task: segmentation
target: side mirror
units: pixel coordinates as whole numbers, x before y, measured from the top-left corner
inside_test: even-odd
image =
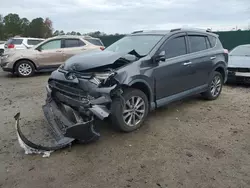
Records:
[[[165,58],[166,54],[165,51],[161,51],[161,53],[157,55],[155,60],[157,61],[155,62],[164,61],[165,61],[166,57]]]
[[[37,47],[36,50],[40,52],[42,51],[40,47]]]

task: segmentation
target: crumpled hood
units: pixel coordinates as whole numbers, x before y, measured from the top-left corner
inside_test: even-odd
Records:
[[[104,50],[105,51],[101,51],[97,50],[99,51],[90,51],[82,54],[76,55],[70,58],[65,62],[64,69],[70,71],[82,71],[103,66],[112,64],[117,60],[122,57],[130,61],[135,61],[136,59],[136,54],[132,53],[135,51],[125,52],[115,52]]]
[[[230,56],[229,58],[228,67],[233,68],[250,68],[250,57],[248,56]]]

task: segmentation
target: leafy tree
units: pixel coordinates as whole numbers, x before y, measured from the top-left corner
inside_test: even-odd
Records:
[[[21,30],[22,36],[26,36],[27,38],[28,34],[28,30],[30,22],[27,18],[22,18],[20,21],[21,26]]]
[[[3,18],[1,14],[0,15],[0,39],[4,39],[5,38],[4,33],[4,27]]]
[[[53,34],[53,36],[58,36],[60,33],[57,29]]]
[[[48,18],[46,18],[44,22],[44,34],[43,38],[47,38],[52,36],[53,29],[52,25],[52,21]]]
[[[80,36],[82,34],[78,32],[76,34]]]
[[[71,35],[71,32],[67,32],[66,35]]]
[[[6,37],[11,37],[13,36],[22,34],[21,25],[21,21],[19,15],[10,13],[11,14],[9,14],[5,16],[3,21],[4,23],[4,31],[6,35]]]
[[[44,22],[43,18],[37,18],[33,19],[29,25],[28,30],[28,35],[31,37],[43,38],[44,36],[44,31],[45,29]]]
[[[64,31],[62,29],[59,33],[59,35],[65,35]]]
[[[76,35],[76,33],[77,32],[73,31],[72,30],[71,35]]]

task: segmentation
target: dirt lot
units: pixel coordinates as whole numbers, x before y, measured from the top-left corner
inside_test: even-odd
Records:
[[[161,108],[151,113],[144,126],[138,131],[127,134],[118,133],[111,129],[108,122],[104,123],[101,130],[102,137],[99,141],[89,145],[74,145],[70,151],[66,149],[52,153],[49,158],[43,158],[39,155],[25,155],[23,151],[18,144],[14,128],[14,114],[20,110],[23,122],[27,126],[31,125],[36,126],[44,120],[41,108],[45,98],[45,87],[49,74],[44,74],[29,78],[22,79],[10,76],[6,73],[0,72],[0,118],[1,122],[0,129],[0,187],[37,188],[53,187],[57,188],[82,187],[100,187],[104,188],[119,187],[132,187],[167,188],[185,187],[190,188],[197,187],[201,188],[250,187],[250,120],[249,116],[250,110],[250,93],[249,87],[239,86],[225,86],[220,98],[215,101],[203,101],[199,96]],[[35,133],[36,129],[32,129],[30,134]]]

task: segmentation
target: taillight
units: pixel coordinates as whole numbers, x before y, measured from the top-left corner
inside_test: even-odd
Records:
[[[226,49],[224,49],[224,53],[228,54],[230,52]]]
[[[14,48],[16,46],[13,44],[8,44],[8,46],[6,47],[10,48]]]
[[[104,47],[100,47],[101,50],[104,50],[106,48]]]

